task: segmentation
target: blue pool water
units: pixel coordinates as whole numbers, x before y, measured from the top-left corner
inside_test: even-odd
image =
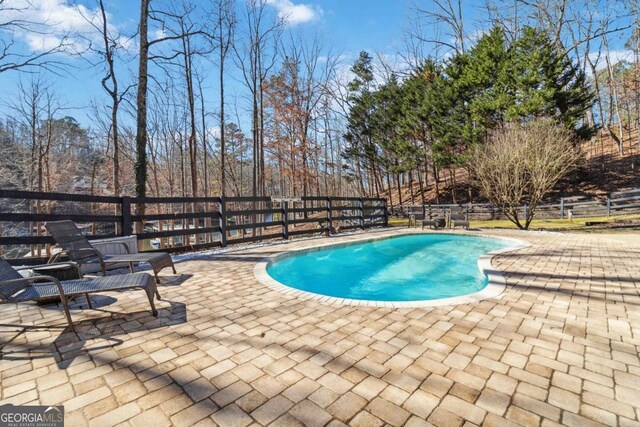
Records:
[[[491,251],[510,246],[505,241],[469,236],[438,234],[423,234],[402,236],[341,247],[305,252],[277,260],[267,267],[268,274],[280,283],[301,290],[334,297],[364,300],[389,301],[408,301],[429,300],[459,296],[480,291],[487,285],[488,279],[479,269],[477,263],[479,256]]]

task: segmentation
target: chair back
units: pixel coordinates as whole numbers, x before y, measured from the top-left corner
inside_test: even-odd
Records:
[[[23,279],[23,276],[18,273],[5,259],[0,259],[0,301],[9,299],[10,297],[30,285],[27,280],[9,285],[3,285],[4,281]]]
[[[96,251],[87,238],[80,230],[72,220],[63,220],[61,221],[53,221],[45,223],[45,227],[48,232],[69,256],[72,260],[81,261],[84,259],[96,257]]]
[[[450,219],[453,220],[467,220],[466,215],[463,210],[462,208],[455,207],[450,209]]]

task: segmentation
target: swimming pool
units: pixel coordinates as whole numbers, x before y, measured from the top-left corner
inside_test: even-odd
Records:
[[[487,286],[489,279],[483,270],[490,268],[488,253],[515,247],[514,242],[497,239],[465,235],[441,234],[412,234],[344,245],[290,252],[266,263],[266,274],[278,283],[304,292],[348,300],[394,302],[449,301],[461,296],[481,293]],[[484,267],[479,266],[479,260],[484,260]]]

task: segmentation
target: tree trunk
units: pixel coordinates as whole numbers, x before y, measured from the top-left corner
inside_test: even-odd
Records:
[[[147,95],[148,73],[148,28],[149,0],[141,0],[139,32],[140,33],[139,46],[139,61],[138,84],[136,101],[137,107],[136,141],[135,183],[136,197],[146,197],[147,169],[147,154],[146,150],[147,138]],[[136,215],[143,215],[145,211],[145,205],[139,202],[136,206]],[[137,221],[137,231],[142,231],[142,223]]]

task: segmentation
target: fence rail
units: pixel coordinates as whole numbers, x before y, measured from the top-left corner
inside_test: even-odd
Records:
[[[536,211],[535,218],[540,219],[566,219],[570,214],[573,218],[602,217],[614,215],[625,215],[640,214],[640,189],[633,189],[624,191],[614,192],[600,198],[584,196],[562,198],[556,203],[550,203],[539,205]],[[469,220],[494,220],[507,218],[495,206],[488,204],[472,204],[438,204],[416,205],[404,205],[392,213],[396,215],[416,215],[431,218],[447,216],[452,208],[463,208]],[[519,207],[519,213],[523,216],[527,207],[523,205]]]
[[[269,197],[120,197],[7,190],[0,189],[0,255],[25,261],[41,262],[50,255],[53,239],[47,235],[43,226],[46,221],[69,219],[79,224],[91,239],[136,235],[141,251],[182,251],[283,238],[287,239],[291,236],[387,225],[388,219],[386,200],[378,198],[339,197],[321,196],[303,197],[298,201],[274,201]]]

